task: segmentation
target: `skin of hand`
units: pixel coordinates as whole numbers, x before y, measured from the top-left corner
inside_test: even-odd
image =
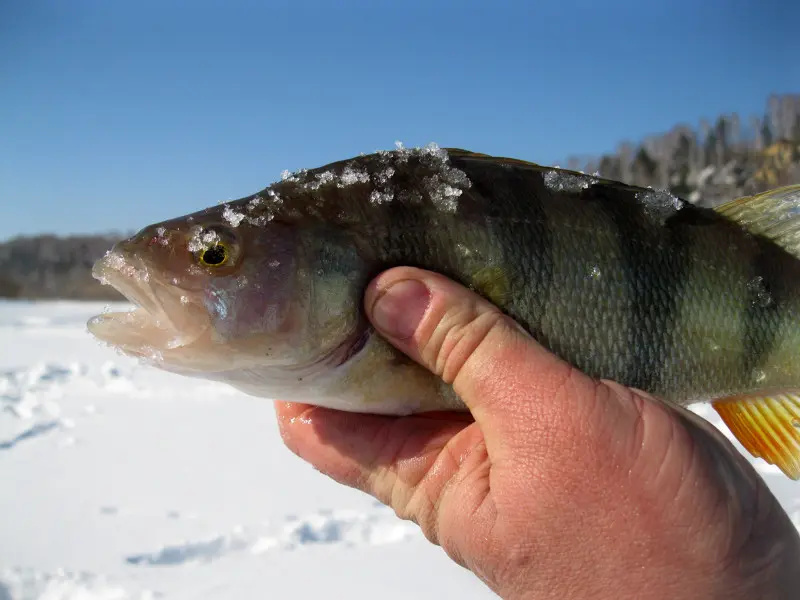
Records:
[[[430,541],[441,546],[454,561],[470,570],[505,599],[647,598],[651,600],[683,598],[723,599],[797,598],[800,591],[800,536],[783,509],[747,460],[714,428],[694,414],[613,382],[594,380],[553,355],[492,304],[443,276],[404,266],[384,272],[369,285],[364,306],[373,326],[400,350],[451,384],[470,409],[470,414],[443,413],[393,417],[348,413],[301,404],[276,402],[280,431],[289,449],[338,482],[360,489],[393,508],[400,517],[416,522]]]

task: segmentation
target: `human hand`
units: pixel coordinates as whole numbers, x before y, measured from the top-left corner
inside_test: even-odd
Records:
[[[369,493],[421,527],[426,536],[506,599],[641,598],[795,599],[800,588],[800,536],[758,474],[719,432],[694,414],[612,382],[596,382],[550,353],[490,303],[440,275],[412,268],[397,268],[380,275],[367,290],[365,304],[371,322],[393,345],[453,385],[472,415],[438,414],[390,417],[349,413],[300,404],[276,403],[282,437],[291,450],[337,481]]]

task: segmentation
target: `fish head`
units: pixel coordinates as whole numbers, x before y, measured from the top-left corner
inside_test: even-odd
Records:
[[[271,220],[231,219],[226,207],[214,207],[201,212],[146,227],[137,234],[115,245],[94,267],[93,274],[99,280],[113,286],[137,307],[131,312],[100,314],[89,321],[88,328],[93,335],[130,355],[140,357],[165,370],[226,380],[222,373],[268,368],[299,369],[330,359],[356,330],[359,318],[352,278],[331,273],[322,262],[337,264],[329,249],[320,251],[320,241],[292,224]],[[351,263],[350,273],[358,272],[357,266]]]
[[[98,338],[161,369],[195,377],[224,382],[251,395],[355,411],[390,414],[465,408],[450,387],[396,349],[370,327],[362,309],[363,295],[370,280],[386,268],[408,262],[416,264],[414,247],[405,239],[399,245],[393,234],[431,210],[453,219],[458,195],[470,185],[464,173],[448,165],[445,153],[434,147],[419,151],[401,151],[364,156],[289,175],[255,195],[147,227],[129,239],[117,244],[94,268],[95,277],[117,289],[138,307],[130,313],[107,313],[90,319],[89,330]]]

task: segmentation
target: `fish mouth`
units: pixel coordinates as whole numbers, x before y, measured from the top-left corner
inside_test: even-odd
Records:
[[[87,324],[88,331],[100,340],[118,348],[127,354],[159,361],[162,352],[190,345],[203,335],[210,327],[210,319],[199,296],[188,292],[164,280],[138,256],[127,251],[121,242],[93,265],[92,276],[105,285],[111,285],[136,307],[130,312],[108,312],[92,317]]]

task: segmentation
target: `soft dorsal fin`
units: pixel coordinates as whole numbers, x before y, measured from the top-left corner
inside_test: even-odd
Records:
[[[718,213],[736,222],[753,234],[761,235],[770,239],[794,256],[800,259],[800,184],[775,189],[753,196],[740,198],[720,205],[715,208]]]

